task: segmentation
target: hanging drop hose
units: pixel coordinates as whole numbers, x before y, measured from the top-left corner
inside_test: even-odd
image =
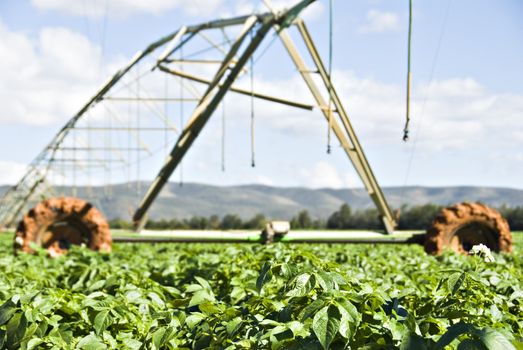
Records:
[[[409,15],[408,38],[408,46],[407,69],[407,80],[406,103],[406,119],[404,128],[403,133],[403,141],[407,142],[409,138],[410,109],[410,105],[411,83],[412,79],[411,68],[411,43],[412,21],[412,0],[409,0]]]
[[[332,82],[331,78],[332,74],[332,57],[333,45],[332,43],[333,33],[332,29],[333,25],[333,1],[329,0],[329,65],[328,69],[329,83],[329,93],[328,116],[328,122],[327,145],[327,154],[331,154],[331,140],[332,118]]]
[[[184,97],[184,81],[183,77],[180,77],[180,87],[179,85],[180,93],[180,130],[184,130],[184,102],[185,104]],[[180,172],[179,173],[179,187],[183,186],[183,165],[182,161],[180,161],[179,168]],[[180,71],[184,72],[183,71],[183,59],[184,61],[183,44],[180,48]]]
[[[249,60],[250,64],[250,77],[251,99],[250,103],[251,111],[251,163],[251,167],[256,167],[255,160],[255,128],[254,121],[255,123],[254,116],[255,118],[254,111],[254,72],[253,74],[254,64],[253,55],[251,55]],[[250,34],[251,38],[251,42],[253,39],[253,31],[251,30]]]
[[[225,164],[225,131],[226,133],[225,126],[226,120],[225,115],[226,117],[225,106],[225,96],[222,102],[222,132],[221,139],[222,137],[221,144],[221,169],[224,173],[226,169]]]

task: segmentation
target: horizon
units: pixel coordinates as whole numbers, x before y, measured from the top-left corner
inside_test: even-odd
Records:
[[[181,184],[176,181],[168,181],[167,184],[172,185],[177,185],[182,188],[185,185],[193,185],[213,187],[240,187],[255,186],[286,189],[298,188],[302,188],[310,190],[365,190],[364,186],[358,187],[325,187],[295,186],[271,185],[260,183],[221,184],[205,183],[201,182],[185,181]],[[397,189],[420,188],[428,188],[432,189],[445,188],[480,188],[493,189],[508,190],[523,191],[523,188],[510,187],[488,186],[462,185],[437,186],[423,185],[419,185],[411,184],[413,185],[401,186],[380,186],[384,189]],[[132,181],[128,182],[121,182],[109,184],[75,185],[77,186],[69,185],[63,185],[59,184],[52,186],[56,188],[64,187],[71,188],[75,187],[78,188],[98,188],[120,186],[134,184],[138,181]],[[14,186],[17,184],[0,184],[0,187],[5,187],[9,188]],[[140,180],[140,183],[144,184],[148,184],[152,181]]]

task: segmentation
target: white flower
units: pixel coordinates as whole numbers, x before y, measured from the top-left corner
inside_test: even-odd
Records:
[[[479,245],[474,245],[470,251],[469,252],[470,255],[477,255],[480,257],[482,257],[485,262],[494,262],[495,260],[491,252],[491,251],[486,245],[482,244],[477,244]]]
[[[18,236],[16,236],[15,241],[16,245],[21,246],[23,246],[24,242],[24,239],[22,237]]]

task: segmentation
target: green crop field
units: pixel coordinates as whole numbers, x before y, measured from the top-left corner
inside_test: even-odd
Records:
[[[495,254],[496,262],[486,263],[477,257],[468,257],[447,253],[439,257],[427,256],[419,246],[361,245],[274,245],[266,246],[251,244],[206,245],[202,244],[116,244],[112,254],[99,254],[77,247],[66,256],[54,259],[47,258],[45,254],[12,256],[12,235],[0,236],[0,349],[81,349],[278,349],[382,349],[396,348],[415,349],[523,349],[523,241],[519,232],[512,255]]]

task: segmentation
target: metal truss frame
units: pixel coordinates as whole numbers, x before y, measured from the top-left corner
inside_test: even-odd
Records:
[[[71,118],[39,156],[33,161],[24,177],[0,199],[0,224],[10,225],[14,222],[30,199],[35,195],[45,182],[46,177],[57,151],[70,130],[74,128],[79,119],[91,108],[102,100],[119,100],[107,95],[112,87],[143,58],[159,48],[164,48],[151,70],[158,69],[165,73],[206,85],[206,90],[198,99],[196,106],[155,179],[150,186],[134,214],[133,219],[137,228],[142,228],[147,219],[147,212],[168,180],[208,121],[224,97],[229,91],[302,109],[310,110],[316,107],[321,111],[361,179],[369,195],[379,211],[386,233],[392,233],[396,223],[387,202],[366,158],[346,111],[341,101],[305,24],[299,17],[300,12],[316,0],[302,0],[292,8],[278,12],[271,12],[218,20],[192,26],[183,26],[173,33],[151,44],[144,50],[137,53],[129,63],[110,78],[73,118]],[[237,78],[246,70],[245,66],[271,29],[275,30],[315,100],[315,105],[292,101],[240,88],[233,85]],[[236,38],[231,43],[222,61],[204,62],[220,65],[211,80],[196,76],[170,68],[167,64],[178,61],[171,57],[194,37],[210,29],[223,29],[232,26],[242,26]],[[314,64],[312,71],[307,67],[303,58],[287,31],[290,26],[297,28],[307,53]],[[319,75],[322,86],[317,84],[314,75]],[[39,165],[46,161],[48,165],[42,169]],[[202,61],[188,59],[189,64]],[[146,100],[155,98],[141,97]],[[324,97],[324,90],[328,96]]]

